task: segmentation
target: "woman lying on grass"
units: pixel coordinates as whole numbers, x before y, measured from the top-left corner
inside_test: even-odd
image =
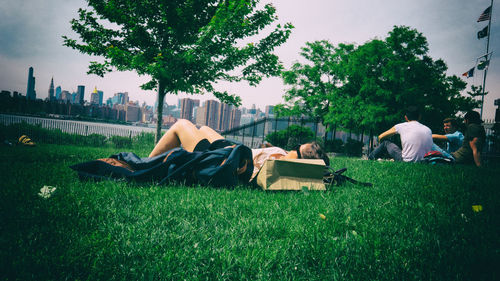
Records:
[[[288,152],[278,147],[269,147],[252,150],[242,144],[225,139],[218,133],[206,126],[199,129],[188,120],[179,120],[165,133],[148,157],[142,158],[131,152],[122,152],[109,157],[86,162],[70,166],[73,170],[77,171],[81,180],[124,180],[138,182],[155,182],[159,184],[178,182],[188,185],[197,184],[218,187],[231,187],[241,184],[249,184],[267,159],[291,159],[298,158],[323,159],[328,166],[329,160],[319,145],[315,143],[310,143],[299,145],[293,150]]]
[[[204,151],[210,148],[220,148],[233,145],[233,142],[223,139],[225,138],[209,127],[203,126],[199,129],[188,120],[181,119],[176,122],[162,137],[148,157],[154,157],[172,149],[177,147],[181,147],[187,151],[191,152],[196,151]],[[248,163],[252,160],[254,168],[251,179],[254,178],[267,159],[323,159],[326,165],[329,165],[329,159],[319,144],[314,142],[298,145],[292,151],[286,151],[281,148],[268,145],[262,148],[252,149],[252,159],[247,159],[241,164],[237,172],[239,174],[245,173]]]

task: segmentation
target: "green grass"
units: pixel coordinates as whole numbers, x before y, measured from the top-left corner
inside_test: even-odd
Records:
[[[245,187],[222,189],[199,187],[139,185],[122,182],[79,182],[76,175],[68,166],[72,164],[116,154],[117,149],[53,145],[40,145],[36,147],[0,147],[2,158],[0,165],[0,279],[13,280],[96,280],[397,280],[499,280],[500,222],[499,167],[479,169],[465,166],[430,166],[419,164],[367,161],[350,158],[333,159],[334,168],[348,167],[347,175],[359,180],[373,183],[374,187],[368,188],[349,184],[323,192],[266,192]],[[45,184],[58,188],[51,198],[44,199],[36,195]],[[483,205],[483,212],[473,212],[472,205]],[[148,150],[135,151],[144,157]],[[319,214],[327,216],[324,221]]]

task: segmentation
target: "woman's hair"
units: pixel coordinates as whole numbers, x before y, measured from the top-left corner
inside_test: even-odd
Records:
[[[320,159],[324,160],[325,163],[328,167],[330,164],[329,158],[321,146],[316,142],[309,142],[310,145],[305,147],[302,151],[301,155],[303,159]]]
[[[470,111],[465,114],[464,119],[469,121],[470,123],[481,124],[482,122],[481,118],[479,113],[475,111]]]

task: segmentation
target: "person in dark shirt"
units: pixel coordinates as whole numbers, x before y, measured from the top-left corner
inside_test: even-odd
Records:
[[[472,111],[468,111],[464,117],[464,122],[466,125],[466,130],[464,140],[462,146],[456,151],[452,154],[455,159],[456,163],[470,164],[474,163],[478,167],[482,166],[481,152],[485,143],[486,134],[483,126],[481,125],[482,121],[478,112]]]

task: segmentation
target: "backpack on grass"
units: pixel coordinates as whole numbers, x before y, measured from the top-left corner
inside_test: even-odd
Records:
[[[430,151],[425,154],[423,159],[422,160],[423,163],[431,164],[432,165],[441,164],[445,164],[447,165],[456,163],[455,162],[455,160],[447,157],[440,152],[438,151]]]

